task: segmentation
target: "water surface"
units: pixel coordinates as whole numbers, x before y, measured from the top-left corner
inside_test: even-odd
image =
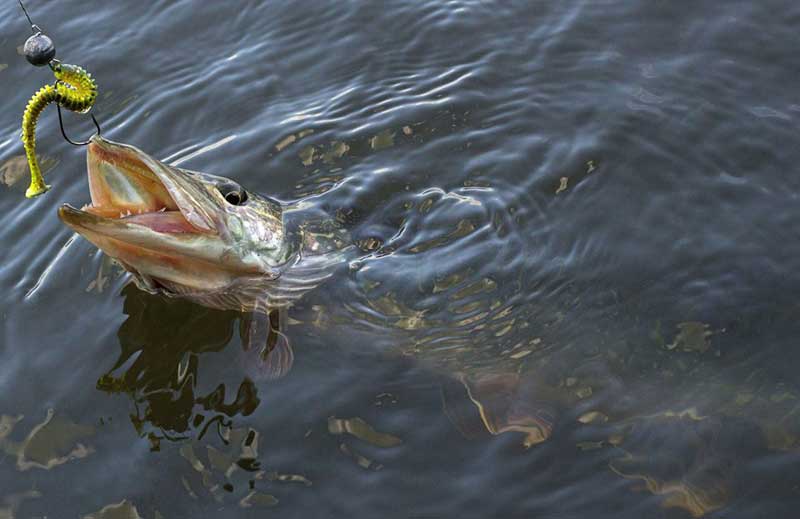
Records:
[[[288,333],[297,357],[290,375],[274,383],[251,378],[242,366],[239,315],[143,294],[104,256],[60,224],[54,211],[64,201],[82,205],[88,198],[84,152],[62,141],[52,107],[40,119],[38,145],[52,191],[27,202],[18,123],[29,95],[51,78],[18,55],[29,28],[14,1],[0,4],[0,76],[5,108],[0,116],[0,150],[2,231],[0,380],[0,517],[80,517],[119,503],[145,517],[440,517],[791,517],[800,502],[797,323],[800,264],[798,138],[800,58],[795,47],[800,5],[788,1],[703,3],[597,1],[591,2],[191,2],[28,2],[33,19],[57,42],[60,59],[90,69],[101,87],[95,110],[106,136],[190,168],[234,178],[250,189],[288,202],[306,198],[311,211],[342,223],[360,249],[332,278],[291,310]],[[536,446],[525,431],[497,433],[516,418],[551,416],[552,434]],[[79,137],[92,129],[85,117],[67,115],[69,131]]]

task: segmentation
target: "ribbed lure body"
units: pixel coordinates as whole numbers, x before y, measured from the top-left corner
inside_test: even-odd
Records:
[[[56,63],[51,67],[57,80],[55,85],[47,85],[38,90],[29,101],[23,116],[22,129],[22,138],[31,175],[31,183],[26,192],[26,197],[30,198],[40,195],[48,190],[49,186],[45,184],[35,152],[35,130],[38,117],[48,104],[55,102],[61,106],[75,112],[84,113],[88,111],[94,103],[97,96],[97,86],[91,75],[79,66]]]

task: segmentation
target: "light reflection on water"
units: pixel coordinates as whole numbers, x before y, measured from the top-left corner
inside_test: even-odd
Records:
[[[83,151],[61,142],[51,112],[43,115],[38,145],[53,190],[41,199],[25,202],[22,148],[14,139],[0,141],[3,260],[0,357],[0,517],[108,515],[136,509],[142,517],[257,516],[267,507],[295,517],[389,513],[401,506],[412,515],[592,517],[788,516],[798,503],[796,348],[797,206],[797,58],[793,46],[798,5],[731,2],[724,9],[648,2],[560,3],[197,3],[92,5],[75,1],[53,6],[31,4],[36,21],[56,38],[61,58],[92,70],[101,88],[96,111],[108,136],[194,169],[234,178],[249,188],[298,205],[297,214],[328,218],[345,226],[359,252],[288,314],[296,364],[287,377],[272,383],[252,379],[244,367],[238,329],[243,316],[140,293],[82,239],[63,249],[71,234],[54,216],[59,203],[86,201]],[[0,80],[7,95],[0,134],[16,136],[24,103],[48,75],[27,65],[15,49],[28,34],[14,3],[0,5]],[[91,127],[77,116],[67,120],[76,133]]]

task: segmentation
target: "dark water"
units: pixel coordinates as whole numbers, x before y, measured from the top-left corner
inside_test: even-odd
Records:
[[[52,107],[41,118],[38,142],[53,190],[35,201],[25,201],[19,123],[25,102],[50,74],[29,66],[17,52],[29,32],[16,3],[0,4],[0,162],[7,187],[0,197],[2,229],[0,387],[0,517],[80,517],[125,500],[143,517],[492,517],[794,517],[800,502],[800,421],[797,386],[800,278],[799,55],[796,47],[800,5],[795,2],[553,2],[28,2],[34,20],[55,39],[62,61],[83,65],[99,80],[100,96],[95,111],[108,137],[173,161],[201,151],[181,165],[236,179],[251,189],[288,201],[309,197],[308,205],[343,222],[363,252],[290,311],[289,335],[297,358],[290,374],[276,383],[249,379],[242,367],[238,315],[141,293],[87,242],[77,239],[55,217],[59,203],[88,201],[83,151],[62,141]],[[526,449],[526,432],[494,430],[544,417],[553,422],[548,440]],[[341,433],[342,420],[359,418],[379,433]],[[68,115],[68,127],[78,138],[92,129],[85,118]]]

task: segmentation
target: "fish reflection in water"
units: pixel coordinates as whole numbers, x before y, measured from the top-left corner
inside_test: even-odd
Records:
[[[248,489],[238,503],[242,508],[277,505],[278,498],[255,489],[255,480],[285,480],[292,477],[307,481],[301,475],[284,475],[262,469],[258,451],[260,434],[256,429],[237,425],[235,421],[251,415],[260,403],[257,385],[241,371],[240,381],[229,386],[221,382],[210,392],[200,393],[197,386],[202,375],[202,355],[218,353],[227,347],[245,316],[237,312],[212,309],[181,299],[172,299],[140,291],[133,283],[123,287],[124,311],[128,317],[119,328],[120,355],[110,370],[97,380],[97,388],[106,392],[127,394],[135,410],[129,415],[132,424],[139,435],[148,439],[153,451],[159,451],[163,440],[180,443],[178,453],[193,470],[181,477],[181,482],[189,495],[195,497],[203,491],[218,501],[234,491],[234,485]]]
[[[244,376],[236,388],[227,389],[223,383],[207,394],[196,394],[201,354],[220,351],[229,345],[241,313],[211,309],[184,300],[167,298],[146,293],[129,284],[123,290],[125,301],[123,310],[128,317],[119,330],[120,356],[112,368],[98,380],[97,387],[103,391],[129,394],[137,410],[130,418],[139,435],[148,437],[156,450],[161,439],[185,439],[192,436],[191,431],[198,430],[201,438],[211,426],[218,433],[230,426],[232,417],[250,415],[259,404],[258,389],[251,379]]]

